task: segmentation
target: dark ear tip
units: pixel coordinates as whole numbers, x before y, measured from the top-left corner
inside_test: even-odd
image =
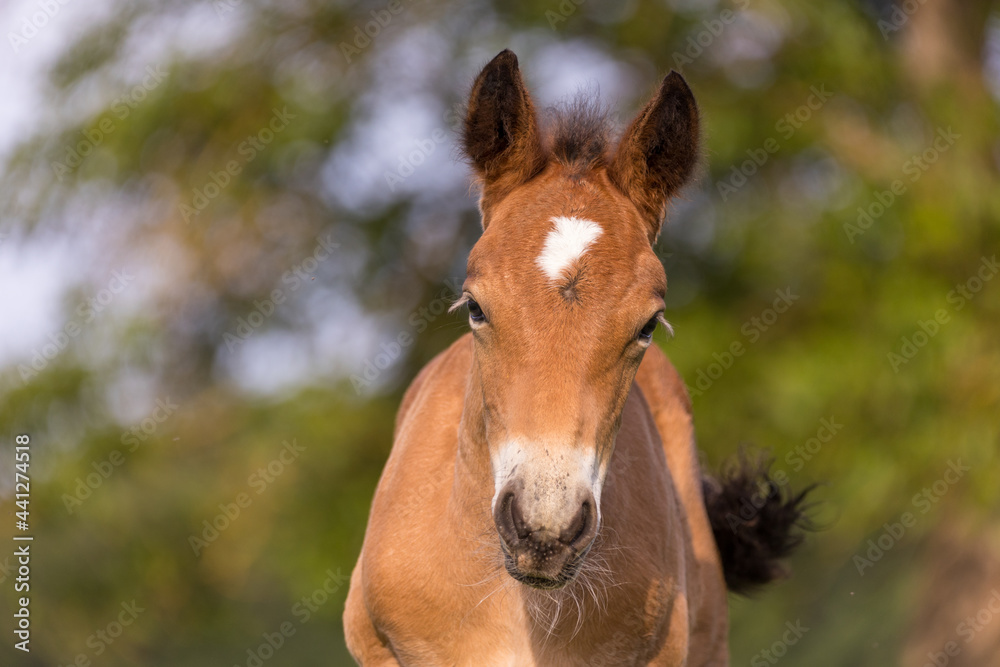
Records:
[[[671,70],[669,74],[664,79],[661,86],[666,90],[674,90],[685,91],[693,96],[687,83],[683,76],[675,70]]]
[[[514,69],[518,69],[518,59],[515,53],[509,49],[504,49],[491,60],[487,67],[503,65],[511,67]]]

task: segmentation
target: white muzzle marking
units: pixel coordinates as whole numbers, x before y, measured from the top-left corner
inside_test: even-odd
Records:
[[[491,505],[494,511],[500,499],[500,492],[515,476],[522,486],[525,498],[531,500],[522,505],[525,519],[530,523],[539,527],[551,525],[551,520],[560,520],[570,511],[575,513],[578,500],[577,489],[588,488],[594,496],[598,520],[600,516],[600,501],[604,475],[600,473],[595,452],[559,447],[548,447],[535,443],[528,447],[523,441],[515,439],[500,445],[493,460],[495,490]]]

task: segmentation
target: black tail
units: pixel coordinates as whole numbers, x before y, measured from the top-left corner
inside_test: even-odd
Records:
[[[732,592],[744,594],[787,574],[780,561],[791,554],[804,540],[804,530],[814,529],[805,512],[804,502],[813,485],[794,495],[787,487],[787,477],[779,473],[777,482],[770,473],[771,459],[761,455],[754,460],[742,451],[738,458],[722,470],[718,480],[706,476],[703,480],[706,507],[711,526],[720,554],[727,588]]]

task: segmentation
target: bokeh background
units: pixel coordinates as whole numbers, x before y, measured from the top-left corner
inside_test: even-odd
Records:
[[[706,149],[701,178],[674,203],[657,250],[669,274],[668,313],[677,337],[656,336],[689,383],[704,462],[715,470],[744,443],[770,449],[794,488],[820,482],[817,531],[791,563],[794,576],[751,600],[731,599],[733,665],[992,665],[1000,662],[1000,277],[1000,5],[982,0],[636,0],[396,1],[261,0],[135,1],[32,0],[4,3],[0,119],[0,500],[3,510],[0,558],[0,664],[13,665],[350,665],[340,625],[343,603],[402,391],[420,367],[467,328],[461,316],[445,314],[479,231],[475,194],[455,147],[462,100],[479,68],[504,47],[516,51],[540,109],[582,90],[601,94],[625,123],[671,67],[684,73],[702,107]],[[29,656],[13,649],[14,435],[31,434],[32,649]]]

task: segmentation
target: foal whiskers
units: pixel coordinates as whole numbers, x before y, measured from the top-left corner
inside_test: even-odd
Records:
[[[591,547],[578,564],[575,577],[563,587],[555,589],[537,589],[517,581],[508,574],[504,564],[504,556],[497,533],[491,523],[469,541],[474,545],[467,556],[487,573],[480,581],[460,585],[471,588],[486,587],[484,594],[459,622],[460,628],[481,605],[499,594],[499,605],[516,602],[518,595],[523,602],[525,611],[533,623],[544,631],[543,643],[552,638],[562,638],[567,644],[577,636],[588,619],[598,620],[607,613],[608,589],[628,583],[616,580],[615,558],[621,559],[621,555],[627,548],[622,545],[614,529],[602,525]]]

